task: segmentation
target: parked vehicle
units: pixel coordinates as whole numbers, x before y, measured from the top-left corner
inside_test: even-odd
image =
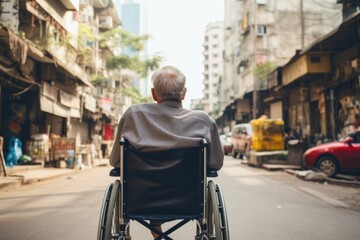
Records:
[[[242,123],[244,124],[239,124],[234,126],[231,134],[231,143],[232,155],[235,159],[239,154],[239,156],[242,160],[244,156],[245,156],[251,145],[251,141],[252,131],[251,124],[247,123]]]
[[[223,149],[225,155],[227,155],[231,154],[231,141],[230,134],[223,134],[219,136],[221,137],[220,138]]]
[[[303,164],[306,169],[316,168],[320,170],[330,177],[335,175],[336,173],[355,172],[360,172],[360,131],[355,131],[339,141],[327,143],[312,147],[305,152],[303,156]]]

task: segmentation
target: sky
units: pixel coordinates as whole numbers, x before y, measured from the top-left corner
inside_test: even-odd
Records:
[[[223,21],[224,17],[224,0],[145,0],[148,14],[148,30],[150,37],[148,44],[149,52],[150,56],[156,53],[160,53],[166,60],[161,65],[172,65],[178,68],[184,73],[187,78],[187,94],[183,103],[184,108],[189,108],[191,99],[203,98],[202,90],[203,70],[203,54],[202,56],[203,49],[202,45],[207,24],[217,21]]]

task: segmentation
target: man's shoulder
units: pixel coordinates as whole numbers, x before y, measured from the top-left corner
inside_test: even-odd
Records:
[[[204,120],[205,121],[211,122],[214,121],[210,116],[209,114],[204,111],[200,110],[189,110],[189,114],[193,117]]]
[[[129,112],[133,112],[142,111],[156,107],[156,103],[138,103],[140,104],[135,104],[130,106],[128,109]]]

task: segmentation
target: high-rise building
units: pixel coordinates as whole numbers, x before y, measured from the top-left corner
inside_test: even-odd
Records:
[[[203,53],[204,59],[203,85],[204,85],[203,93],[204,95],[202,103],[204,110],[213,116],[219,115],[219,103],[220,87],[219,89],[223,66],[222,53],[224,48],[223,43],[223,22],[219,21],[212,23],[208,24],[206,28],[204,41],[203,45],[204,49]]]
[[[116,7],[117,11],[120,15],[122,20],[122,28],[127,31],[134,35],[144,35],[148,33],[147,22],[147,9],[145,3],[141,1],[131,0],[116,1]],[[139,91],[142,96],[145,97],[150,95],[150,81],[147,79],[136,77],[138,78],[133,79],[133,84]],[[123,49],[123,53],[131,57],[138,55],[142,59],[147,59],[147,46],[146,42],[144,46],[144,50],[140,53],[130,48]]]

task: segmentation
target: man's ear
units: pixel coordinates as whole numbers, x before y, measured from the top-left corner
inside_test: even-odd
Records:
[[[154,101],[158,102],[158,98],[155,92],[154,88],[151,88],[152,97]]]
[[[181,96],[181,100],[184,100],[186,93],[187,89],[188,88],[184,87],[183,92]]]

